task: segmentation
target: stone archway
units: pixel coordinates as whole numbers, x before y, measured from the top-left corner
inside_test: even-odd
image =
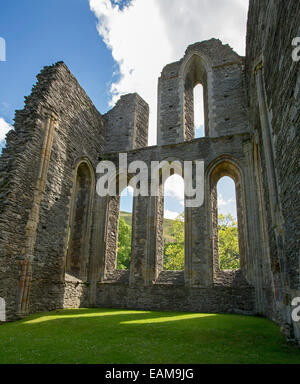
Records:
[[[218,248],[218,209],[217,202],[218,198],[217,193],[217,184],[222,177],[227,176],[231,178],[235,183],[237,211],[239,244],[240,266],[242,271],[245,264],[246,254],[246,226],[244,194],[243,180],[242,171],[234,160],[224,157],[215,163],[209,175],[209,194],[210,202],[209,206],[210,212],[210,223],[212,244],[213,256],[213,263],[214,279],[215,279],[226,271],[220,271]]]
[[[88,161],[82,161],[76,166],[72,195],[70,222],[68,237],[68,241],[66,257],[66,273],[78,279],[85,281],[88,277],[89,249],[90,245],[91,223],[91,214],[95,183],[94,171]]]

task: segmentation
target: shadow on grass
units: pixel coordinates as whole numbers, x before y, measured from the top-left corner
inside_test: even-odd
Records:
[[[34,315],[15,323],[6,324],[0,328],[0,363],[108,363],[112,364],[141,363],[257,363],[300,363],[300,353],[298,349],[285,344],[277,326],[267,319],[236,315],[224,315],[185,313],[98,309],[80,309],[57,311]]]

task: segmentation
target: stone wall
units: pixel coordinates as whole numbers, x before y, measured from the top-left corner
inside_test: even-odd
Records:
[[[246,68],[248,97],[250,112],[251,129],[254,135],[254,146],[257,152],[256,159],[256,175],[260,197],[260,208],[264,225],[261,235],[266,243],[264,257],[259,261],[262,266],[260,286],[261,293],[256,297],[261,301],[262,312],[278,321],[291,323],[291,299],[300,295],[299,217],[300,206],[298,193],[300,185],[299,163],[300,153],[300,63],[292,60],[292,41],[296,36],[300,36],[300,2],[292,0],[283,1],[271,0],[251,0],[248,19]],[[300,335],[298,322],[294,328],[296,336]],[[260,271],[255,271],[258,277]]]
[[[31,96],[27,98],[24,110],[16,112],[15,129],[7,136],[7,146],[1,157],[1,208],[0,223],[1,229],[0,252],[1,259],[0,296],[6,298],[8,319],[16,316],[22,279],[28,282],[28,294],[30,294],[30,312],[52,309],[63,306],[64,267],[68,233],[71,194],[76,164],[82,159],[88,159],[95,169],[99,154],[103,151],[104,137],[103,129],[104,121],[76,80],[63,63],[58,63],[53,66],[44,68],[38,76],[38,81],[33,90]],[[48,148],[50,157],[44,193],[38,208],[39,212],[34,244],[34,255],[27,255],[24,247],[28,237],[29,216],[32,210],[33,198],[39,178],[39,169],[46,130],[44,110],[55,112],[59,116],[53,136],[52,148]],[[31,275],[29,268],[25,269],[24,265],[30,265],[32,269]]]
[[[159,80],[158,91],[158,145],[178,143],[194,139],[194,110],[193,89],[199,83],[203,84],[205,119],[205,137],[219,137],[225,135],[239,133],[248,131],[248,124],[246,98],[244,83],[244,59],[238,55],[227,45],[223,45],[220,40],[212,39],[204,42],[194,44],[188,47],[183,58],[178,62],[167,65],[163,70]]]
[[[124,96],[114,108],[102,118],[63,63],[54,66],[45,68],[39,76],[39,81],[33,92],[44,84],[49,86],[37,99],[37,106],[56,115],[56,123],[50,148],[44,187],[35,217],[36,225],[33,229],[34,253],[28,256],[18,243],[17,249],[20,253],[21,265],[16,273],[14,268],[18,264],[12,259],[8,275],[14,279],[3,286],[16,288],[10,299],[5,291],[2,295],[12,304],[9,310],[9,316],[19,315],[56,308],[106,304],[109,295],[111,306],[118,306],[158,309],[205,310],[215,312],[254,312],[253,299],[253,290],[242,269],[240,278],[230,273],[213,273],[219,257],[213,258],[211,203],[211,173],[218,163],[225,161],[233,162],[240,170],[242,177],[239,181],[244,198],[241,203],[243,212],[247,210],[246,202],[252,194],[245,183],[248,166],[245,150],[250,137],[246,132],[228,136],[198,139],[171,145],[144,148],[148,130],[148,105],[136,94]],[[130,271],[116,271],[119,207],[119,198],[99,197],[94,191],[96,182],[95,171],[98,161],[104,158],[117,163],[119,152],[126,150],[129,164],[136,160],[143,160],[151,170],[151,161],[174,159],[181,161],[203,160],[205,165],[205,200],[203,206],[186,210],[186,267],[183,273],[163,271],[163,238],[162,234],[163,212],[163,197],[161,193],[156,197],[135,197],[134,202],[131,266]],[[36,167],[28,164],[26,169],[31,178],[25,187],[28,195],[28,207],[30,211],[35,188],[39,162],[42,155],[41,149],[44,138],[45,122],[42,114],[40,125],[35,131],[40,143],[35,147]],[[157,305],[158,297],[164,289],[171,302]],[[25,302],[22,313],[17,311],[20,285]],[[243,241],[248,244],[249,233],[243,223],[245,236]],[[245,258],[250,259],[251,247],[245,247]],[[139,300],[134,301],[143,287],[148,287]],[[182,295],[186,295],[186,305],[178,305]],[[119,286],[125,294],[124,299],[119,300]],[[3,156],[11,150],[12,146],[8,138],[8,147]],[[24,227],[23,242],[28,235]],[[26,226],[26,218],[22,218],[21,223]],[[81,186],[84,178],[90,181]],[[23,214],[25,205],[22,201],[21,210]],[[221,305],[216,305],[218,294]],[[23,142],[25,150],[29,144]],[[85,177],[80,174],[83,168]],[[117,168],[118,179],[121,174]],[[206,292],[209,298],[204,300]],[[135,288],[136,294],[131,296]],[[15,137],[21,137],[19,133]]]
[[[174,284],[158,284],[151,287],[144,287],[136,286],[132,287],[121,284],[102,283],[98,288],[96,305],[99,307],[108,307],[149,310],[168,311],[180,311],[210,313],[224,313],[247,314],[253,314],[254,298],[254,290],[246,287],[243,291],[239,288],[216,287],[210,288],[189,288]]]
[[[44,68],[23,110],[16,113],[15,129],[7,135],[7,146],[0,159],[0,296],[6,300],[8,321],[31,313],[59,308],[92,306],[147,309],[262,314],[290,328],[290,337],[300,338],[299,324],[291,328],[291,299],[300,295],[299,268],[299,177],[299,98],[300,87],[299,64],[292,60],[292,39],[299,34],[300,6],[295,0],[250,0],[246,58],[240,57],[227,45],[213,39],[189,46],[182,60],[168,65],[163,69],[158,86],[158,146],[147,147],[149,109],[147,104],[137,93],[123,96],[112,110],[102,117],[63,62]],[[157,196],[134,197],[131,264],[129,272],[116,270],[120,197],[100,196],[96,193],[96,168],[99,161],[105,159],[116,163],[115,181],[119,184],[134,177],[118,167],[119,152],[125,152],[129,163],[142,159],[151,170],[151,161],[204,161],[204,203],[198,207],[185,207],[185,271],[163,271],[163,184],[157,186]],[[216,182],[223,176],[229,176],[235,181],[237,194],[241,269],[236,271],[220,271],[217,240]],[[205,138],[194,139],[193,87],[199,83],[203,84],[205,111]]]
[[[156,197],[134,197],[131,264],[130,271],[116,271],[116,263],[119,211],[119,200],[113,197],[101,202],[107,207],[101,211],[106,213],[102,226],[107,230],[98,232],[105,238],[97,244],[105,247],[105,251],[98,268],[106,271],[101,280],[94,280],[95,295],[93,305],[99,306],[108,306],[128,308],[194,310],[236,312],[256,313],[253,297],[252,279],[248,278],[247,268],[257,243],[249,241],[257,235],[247,226],[247,220],[254,223],[256,212],[248,202],[255,202],[257,197],[255,191],[247,185],[249,167],[247,151],[249,146],[250,136],[246,133],[216,138],[202,138],[183,143],[132,150],[127,152],[128,165],[137,160],[143,160],[151,170],[151,162],[175,159],[182,161],[204,160],[205,184],[205,195],[204,204],[197,208],[186,208],[185,223],[186,240],[185,245],[185,272],[164,271],[162,263],[163,239],[162,235],[163,201],[160,194]],[[240,225],[242,269],[237,273],[220,271],[218,255],[213,256],[213,233],[212,208],[211,193],[217,180],[225,174],[232,176],[236,181],[239,193]],[[106,153],[105,158],[115,163],[119,177],[118,160],[118,153]],[[165,289],[165,300],[160,303],[159,297]],[[185,302],[178,304],[183,294]],[[219,307],[216,303],[218,295],[221,303]],[[169,305],[166,304],[168,296],[170,301]],[[205,293],[209,298],[204,301]],[[225,163],[226,168],[219,168]],[[132,175],[128,174],[129,182]],[[219,173],[213,173],[217,169]]]
[[[105,141],[105,152],[120,152],[147,146],[148,142],[148,131],[149,109],[148,105],[137,93],[122,96],[113,109],[108,112],[105,116],[107,120],[107,125]]]

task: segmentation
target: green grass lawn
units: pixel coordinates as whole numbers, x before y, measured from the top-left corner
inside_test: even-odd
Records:
[[[178,313],[100,309],[79,309],[75,310],[65,310],[33,315],[21,321],[0,325],[0,363],[110,363],[114,364],[139,363],[197,363],[300,363],[300,349],[294,346],[287,345],[279,332],[279,327],[267,319],[246,316]]]

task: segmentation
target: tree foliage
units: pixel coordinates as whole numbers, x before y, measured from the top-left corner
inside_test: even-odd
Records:
[[[231,215],[229,214],[225,216],[220,214],[218,218],[218,244],[219,254],[220,270],[235,270],[240,268],[239,248],[238,241],[238,227],[237,223]]]
[[[230,214],[225,216],[220,213],[218,220],[218,236],[219,260],[221,270],[235,270],[240,268],[238,237],[238,226],[236,221]],[[164,270],[184,270],[184,214],[180,214],[172,224],[172,233],[173,241],[165,243],[164,248]],[[130,268],[131,246],[131,239],[132,227],[126,223],[123,217],[120,217],[119,226],[118,242],[117,261],[117,270],[127,270]]]
[[[173,234],[175,241],[166,243],[164,247],[164,270],[184,270],[184,214],[180,214],[172,223],[173,227]]]
[[[131,250],[131,241],[132,227],[126,223],[123,217],[120,217],[119,222],[118,238],[117,261],[117,270],[129,270],[130,268]]]
[[[221,214],[219,215],[218,232],[219,240],[218,244],[219,250],[219,261],[221,270],[235,270],[240,268],[238,237],[238,228],[237,223],[231,215],[229,214],[225,216]],[[166,243],[164,247],[164,270],[184,270],[184,215],[181,213],[173,223],[173,234],[175,241]]]

